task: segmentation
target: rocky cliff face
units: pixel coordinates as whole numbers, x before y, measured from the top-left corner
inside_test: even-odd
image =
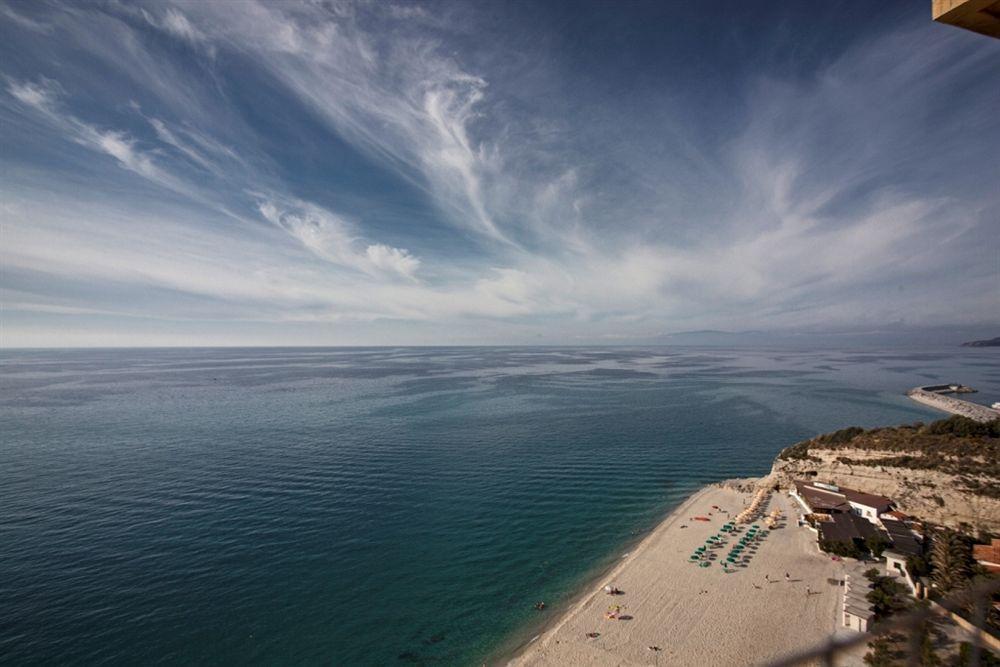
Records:
[[[927,425],[918,424],[868,430],[852,427],[793,445],[780,453],[769,477],[772,482],[788,488],[797,479],[825,482],[891,498],[901,511],[923,520],[973,533],[1000,533],[1000,419],[982,423],[959,415]]]
[[[809,449],[810,459],[779,459],[774,462],[771,478],[783,487],[790,487],[793,479],[827,482],[869,493],[883,495],[893,499],[898,509],[917,518],[936,524],[964,530],[977,534],[981,531],[1000,532],[1000,499],[968,491],[970,479],[969,475],[955,475],[937,471],[878,465],[874,466],[843,463],[837,459],[847,458],[856,461],[881,457],[883,453],[860,449]],[[980,475],[979,482],[989,483],[991,478]]]

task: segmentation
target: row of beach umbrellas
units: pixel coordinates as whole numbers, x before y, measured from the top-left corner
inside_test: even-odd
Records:
[[[768,531],[759,529],[758,525],[754,524],[747,532],[747,534],[739,539],[738,543],[734,545],[726,558],[726,562],[734,564],[743,556],[743,551],[755,541],[759,541],[768,535]]]
[[[719,534],[708,537],[704,545],[697,547],[688,560],[693,563],[699,563],[701,567],[710,567],[710,561],[706,560],[710,548],[715,545],[721,544],[725,538],[724,533],[730,533],[735,530],[735,522],[730,522],[722,526]],[[741,553],[754,539],[761,538],[766,535],[766,531],[758,532],[759,528],[755,523],[748,531],[734,546],[726,560],[734,564]]]
[[[757,491],[749,507],[748,507],[735,518],[735,523],[746,523],[750,521],[752,517],[766,500],[769,495],[770,490],[765,487]]]

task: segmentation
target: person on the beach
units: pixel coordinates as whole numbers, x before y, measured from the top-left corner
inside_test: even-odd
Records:
[[[785,575],[786,582],[789,581],[790,581],[790,574],[786,572]]]

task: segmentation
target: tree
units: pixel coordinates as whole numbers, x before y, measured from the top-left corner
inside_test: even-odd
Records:
[[[876,559],[880,559],[884,550],[891,544],[881,535],[875,535],[866,539],[865,544],[868,549]]]
[[[962,642],[960,645],[958,660],[956,664],[960,667],[968,667],[972,664],[971,660],[973,646],[968,642]],[[981,667],[1000,667],[1000,660],[992,652],[982,647],[980,655],[980,663]]]
[[[870,651],[863,658],[865,664],[871,667],[897,667],[902,664],[904,653],[900,647],[904,637],[896,633],[892,633],[887,635],[879,636],[869,644]]]
[[[936,638],[940,633],[931,616],[927,616],[920,625],[917,630],[920,638],[919,658],[918,663],[921,667],[940,667],[942,661],[935,651],[934,643]],[[925,600],[920,600],[915,607],[928,611],[929,603]]]
[[[860,560],[864,555],[861,549],[852,541],[846,542],[827,540],[822,540],[819,544],[821,550],[825,552],[845,557],[854,558]]]
[[[931,574],[931,567],[926,557],[919,555],[911,555],[906,557],[906,569],[914,579]]]
[[[906,589],[893,578],[885,576],[879,576],[873,581],[874,585],[866,596],[867,601],[873,605],[876,620],[884,619],[906,608],[905,595]]]
[[[933,580],[939,590],[943,593],[947,593],[961,587],[968,581],[971,570],[971,547],[966,539],[960,533],[944,530],[940,530],[935,536],[931,552],[931,559],[933,566]]]
[[[929,629],[926,624],[922,630],[920,661],[921,667],[938,667],[943,663],[934,650],[933,638]]]

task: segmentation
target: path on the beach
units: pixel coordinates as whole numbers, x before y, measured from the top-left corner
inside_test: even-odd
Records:
[[[768,510],[778,507],[788,518],[783,527],[771,532],[747,567],[726,575],[717,561],[705,569],[688,562],[690,554],[729,519],[710,508],[716,504],[736,516],[751,496],[728,489],[712,487],[694,496],[665,520],[616,570],[594,587],[594,591],[513,662],[518,665],[751,665],[763,663],[787,653],[812,646],[835,632],[842,589],[833,582],[841,577],[843,567],[817,551],[814,534],[795,525],[795,512],[791,500],[783,494],[772,494]],[[621,605],[628,620],[605,620],[604,615],[610,605]],[[611,597],[601,590],[607,583],[619,587],[625,594]],[[711,522],[690,521],[690,516],[712,513]],[[591,632],[601,633],[595,638],[586,637]]]

